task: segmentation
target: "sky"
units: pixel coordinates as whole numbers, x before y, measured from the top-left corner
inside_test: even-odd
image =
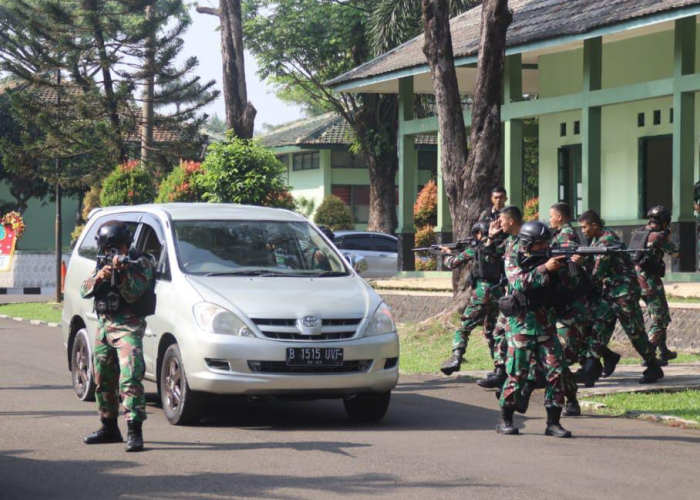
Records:
[[[195,71],[205,82],[214,79],[217,83],[216,89],[221,90],[222,72],[220,33],[217,29],[219,23],[218,18],[209,15],[199,14],[192,8],[191,14],[193,23],[184,37],[184,47],[180,56],[183,60],[188,57],[195,56],[199,59],[199,66]],[[256,131],[263,131],[263,124],[277,125],[295,120],[303,117],[301,108],[283,103],[275,97],[271,88],[261,81],[257,75],[257,65],[252,55],[246,51],[245,62],[248,97],[258,111],[255,123]],[[203,111],[210,115],[216,114],[223,120],[225,116],[223,94]],[[208,2],[204,0],[200,4],[216,6],[218,2],[214,0]]]

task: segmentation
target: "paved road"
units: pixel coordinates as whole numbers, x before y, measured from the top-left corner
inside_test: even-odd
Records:
[[[266,402],[249,405],[243,411],[216,414],[199,427],[177,428],[169,425],[156,405],[149,405],[149,419],[145,426],[148,450],[141,454],[125,454],[123,445],[83,446],[80,439],[96,427],[97,419],[92,404],[78,402],[72,394],[59,330],[0,320],[0,499],[160,498],[400,498],[404,499],[479,498],[538,499],[697,498],[697,469],[700,458],[700,432],[657,426],[639,421],[587,416],[565,422],[577,437],[571,441],[544,437],[544,411],[537,404],[528,419],[519,419],[524,436],[501,437],[492,430],[497,417],[494,395],[481,390],[473,383],[433,377],[406,377],[396,392],[390,412],[383,423],[366,427],[350,424],[339,402],[286,403]]]

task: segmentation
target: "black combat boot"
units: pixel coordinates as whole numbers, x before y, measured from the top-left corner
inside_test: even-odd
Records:
[[[478,385],[483,388],[501,388],[503,385],[507,377],[505,369],[501,364],[493,372],[488,374],[486,378],[481,379],[477,381]]]
[[[118,443],[123,442],[123,438],[118,426],[118,418],[108,419],[103,418],[101,421],[101,428],[84,438],[84,444],[99,444]]]
[[[464,349],[454,349],[452,356],[448,360],[444,362],[440,369],[441,372],[446,375],[449,376],[455,372],[459,371],[461,365],[464,361],[463,357],[465,352]]]
[[[656,358],[651,358],[653,359],[647,360],[647,369],[643,372],[643,376],[639,381],[640,384],[650,384],[656,382],[664,377],[664,373],[659,363]]]
[[[603,368],[601,363],[596,357],[587,358],[584,368],[585,375],[586,375],[584,383],[585,387],[594,387],[596,382],[599,378]]]
[[[618,363],[619,363],[621,359],[621,355],[617,353],[606,347],[602,357],[603,357],[604,364],[601,376],[602,378],[606,378],[611,376],[614,372]]]
[[[586,380],[586,374],[584,369],[583,368],[579,368],[573,375],[575,380],[577,384],[584,384]],[[582,367],[585,363],[585,360],[581,365]]]
[[[676,352],[669,350],[665,339],[660,342],[658,347],[659,349],[659,366],[667,366],[669,360],[677,359],[678,355]]]
[[[578,401],[576,397],[567,398],[567,402],[565,407],[562,413],[564,416],[571,417],[581,416],[581,409]]]
[[[488,338],[488,344],[490,355],[492,360],[494,359],[494,355],[495,341],[493,338]]]
[[[128,424],[128,430],[126,450],[128,452],[138,452],[143,451],[144,447],[142,432],[142,422],[133,422],[129,421]]]
[[[546,407],[547,415],[547,426],[545,431],[545,435],[561,438],[568,438],[572,437],[572,433],[563,428],[560,423],[560,418],[562,413],[562,409],[558,407]]]
[[[509,435],[519,435],[519,430],[513,425],[514,409],[501,408],[501,414],[500,419],[496,427],[496,432],[500,434]]]
[[[537,388],[536,383],[530,382],[532,381],[527,381],[521,390],[520,398],[516,398],[516,411],[522,414],[525,414],[529,406],[530,398],[535,389]]]

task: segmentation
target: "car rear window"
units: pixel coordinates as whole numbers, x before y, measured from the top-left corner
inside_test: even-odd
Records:
[[[351,236],[347,236],[343,237],[342,248],[346,250],[372,251],[372,238],[368,235],[353,235]]]

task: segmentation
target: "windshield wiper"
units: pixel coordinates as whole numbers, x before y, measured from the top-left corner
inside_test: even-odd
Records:
[[[350,274],[349,273],[341,271],[322,271],[320,272],[306,275],[304,276],[317,277],[332,277],[347,276]]]
[[[257,276],[266,275],[269,271],[257,270],[250,270],[246,271],[234,271],[218,272],[214,272],[208,273],[203,276],[207,277],[228,276]]]

